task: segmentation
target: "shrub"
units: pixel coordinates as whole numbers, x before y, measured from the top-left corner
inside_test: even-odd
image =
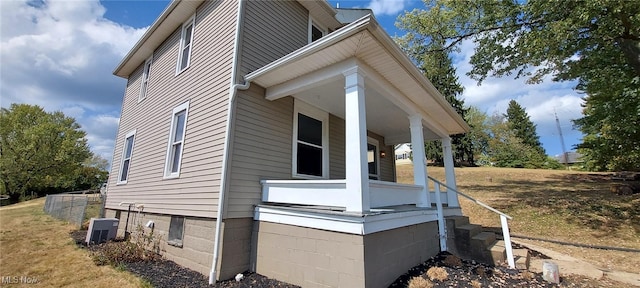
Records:
[[[408,287],[409,288],[431,288],[435,285],[432,282],[420,276],[416,277],[413,277],[410,281]]]
[[[447,255],[445,259],[444,260],[444,264],[453,267],[458,267],[462,265],[462,262],[460,258],[454,255]]]
[[[134,234],[133,232],[131,241],[113,241],[98,245],[96,248],[92,249],[92,258],[97,265],[111,265],[117,267],[127,263],[158,260],[162,257],[159,255],[160,237],[152,231],[150,233],[146,233],[144,228],[139,224]]]
[[[434,280],[443,281],[447,280],[448,276],[448,273],[444,268],[440,267],[432,267],[427,270],[427,275],[432,281]]]

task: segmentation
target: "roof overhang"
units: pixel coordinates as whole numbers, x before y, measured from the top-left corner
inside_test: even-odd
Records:
[[[155,50],[163,42],[179,27],[195,13],[200,4],[204,2],[203,0],[191,0],[185,1],[177,0],[173,0],[169,5],[143,35],[140,39],[123,59],[113,72],[114,75],[125,78],[128,78],[131,73],[152,54]]]
[[[352,23],[245,76],[245,80],[266,88],[266,98],[271,100],[290,95],[295,96],[305,90],[314,89],[313,87],[334,80],[351,65],[363,67],[369,81],[364,81],[377,90],[378,96],[386,98],[400,110],[408,115],[415,113],[422,115],[426,127],[432,132],[431,139],[435,139],[450,135],[468,132],[470,129],[468,125],[398,46],[379,25],[373,16],[368,15]],[[398,137],[396,141],[389,142],[402,143],[408,136]],[[323,85],[321,89],[328,89]]]

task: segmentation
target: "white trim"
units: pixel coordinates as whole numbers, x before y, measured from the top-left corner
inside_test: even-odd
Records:
[[[195,12],[193,16],[183,23],[181,30],[180,44],[178,54],[176,69],[176,75],[180,74],[183,71],[190,67],[192,51],[193,51],[193,43],[195,31],[195,20],[196,14],[195,16]],[[189,41],[187,62],[183,69],[180,67],[184,65],[182,65],[183,51],[185,48],[185,35],[186,31],[189,26],[191,27],[191,33]]]
[[[420,207],[430,207],[431,203],[430,196],[428,192],[427,164],[424,146],[425,147],[423,131],[422,117],[420,114],[416,114],[409,117],[411,137],[411,143],[413,158],[414,184],[418,185],[423,187],[421,202],[416,205]]]
[[[329,175],[329,116],[328,112],[319,109],[296,98],[294,101],[293,126],[292,149],[292,178],[309,179],[328,179]],[[297,169],[298,133],[298,114],[302,114],[322,122],[322,147],[318,147],[322,149],[322,176],[308,175],[298,173]],[[308,144],[307,145],[315,146],[316,145]]]
[[[135,143],[135,139],[136,129],[132,130],[134,131],[131,131],[125,135],[124,140],[122,154],[120,164],[120,168],[118,171],[117,177],[117,181],[116,185],[125,184],[128,182],[129,177],[129,173],[131,169],[131,159],[133,155],[133,152]],[[129,158],[125,160],[125,155],[127,147],[127,139],[132,137],[131,149]],[[124,164],[126,160],[130,161],[128,163],[126,179],[122,181],[122,171]]]
[[[314,26],[323,33],[321,38],[327,35],[328,35],[328,29],[322,25],[317,21],[315,21],[311,15],[309,15],[308,26],[308,43],[310,43],[314,42],[312,39],[312,27]]]
[[[375,150],[373,154],[373,161],[375,162],[376,166],[376,170],[377,174],[371,174],[369,170],[368,174],[370,180],[381,180],[380,177],[380,149],[379,140],[368,136],[367,139],[367,145],[371,144],[371,145],[375,146]],[[368,154],[367,161],[369,157],[369,151],[367,146],[367,156]],[[371,179],[371,177],[376,177],[375,179]]]
[[[145,61],[143,68],[143,73],[141,79],[141,86],[139,95],[138,99],[138,103],[139,103],[145,99],[146,99],[146,95],[148,90],[150,73],[152,64],[153,54]]]
[[[183,155],[184,150],[185,146],[185,141],[187,129],[188,115],[189,105],[189,101],[188,101],[172,109],[171,120],[171,126],[169,136],[167,143],[167,147],[165,163],[164,174],[164,179],[173,178],[178,178],[180,174]],[[182,139],[179,141],[174,142],[173,139],[175,138],[176,128],[176,115],[184,111],[185,114]],[[172,157],[174,152],[173,148],[176,144],[180,144],[181,146],[178,165],[176,172],[172,172]]]
[[[360,235],[365,235],[422,223],[437,221],[437,211],[434,209],[425,209],[406,211],[394,211],[374,212],[364,217],[361,215],[354,215],[340,212],[326,213],[311,211],[304,211],[292,209],[271,207],[257,206],[254,211],[254,220],[277,223],[324,230]]]

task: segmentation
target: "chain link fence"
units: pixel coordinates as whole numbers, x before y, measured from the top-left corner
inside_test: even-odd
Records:
[[[67,194],[47,195],[44,207],[44,212],[58,219],[70,222],[81,227],[85,216],[87,205],[93,203],[100,203],[102,200],[100,193],[90,194]]]

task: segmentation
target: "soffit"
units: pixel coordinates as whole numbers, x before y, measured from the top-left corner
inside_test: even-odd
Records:
[[[449,135],[467,132],[469,127],[444,98],[417,69],[406,56],[380,27],[372,16],[366,16],[306,46],[247,75],[245,79],[266,88],[280,84],[323,68],[352,58],[356,58],[374,70],[396,89],[401,92],[402,96],[411,101],[429,121],[437,122],[439,126],[443,127]]]

